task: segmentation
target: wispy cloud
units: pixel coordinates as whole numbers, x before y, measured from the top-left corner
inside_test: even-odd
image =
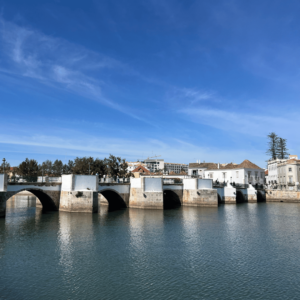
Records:
[[[284,134],[284,136],[293,136],[297,131],[300,125],[298,119],[295,114],[290,113],[289,115],[269,115],[263,112],[259,113],[257,111],[249,112],[239,112],[231,110],[219,109],[211,109],[202,107],[204,108],[192,109],[184,109],[179,112],[185,114],[191,120],[196,123],[203,124],[226,131],[241,133],[245,135],[259,136],[263,137],[268,133],[273,131]]]
[[[166,97],[166,101],[174,106],[180,106],[184,105],[184,107],[192,107],[200,102],[204,102],[208,101],[210,102],[214,102],[218,101],[217,97],[215,92],[211,91],[204,91],[194,88],[174,88],[174,87],[170,89],[169,90]]]
[[[0,41],[2,48],[0,55],[1,63],[0,72],[31,79],[36,80],[40,83],[59,89],[63,89],[69,92],[77,95],[100,103],[111,108],[126,114],[138,120],[149,123],[138,114],[124,105],[106,97],[103,88],[107,84],[102,78],[105,73],[112,69],[122,71],[126,67],[122,63],[114,59],[98,53],[89,50],[81,46],[72,44],[65,40],[48,36],[34,29],[22,27],[7,21],[0,17]]]
[[[50,154],[56,158],[62,157],[67,159],[71,159],[76,156],[81,156],[106,157],[111,153],[115,155],[127,158],[127,160],[133,160],[147,158],[151,153],[159,155],[167,161],[174,162],[187,163],[198,160],[227,162],[233,157],[238,161],[242,161],[246,156],[250,159],[256,160],[260,153],[254,151],[249,157],[244,151],[236,150],[220,150],[219,148],[207,147],[201,147],[185,141],[177,139],[164,139],[164,141],[157,139],[140,138],[139,140],[129,139],[88,136],[79,140],[75,138],[71,138],[67,136],[35,135],[21,135],[16,138],[10,135],[0,134],[0,145],[12,148],[14,145],[18,150],[22,145],[23,153],[40,154],[45,155]]]

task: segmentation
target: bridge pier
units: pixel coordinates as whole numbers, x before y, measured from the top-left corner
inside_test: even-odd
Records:
[[[132,178],[131,183],[129,203],[129,207],[133,208],[154,209],[164,209],[163,198],[163,189],[162,178],[141,177],[143,178]]]
[[[217,191],[212,188],[212,179],[197,179],[191,178],[193,179],[183,179],[183,200],[182,202],[184,206],[218,206],[218,196]]]
[[[75,212],[81,212],[96,213],[99,211],[98,202],[98,176],[79,175],[75,175],[62,175],[62,183],[60,197],[60,204],[59,209],[60,211]]]

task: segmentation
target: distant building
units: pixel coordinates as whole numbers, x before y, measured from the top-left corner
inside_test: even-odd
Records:
[[[151,174],[149,170],[143,166],[142,165],[138,165],[132,172],[135,177],[136,178],[138,178],[142,175],[149,175]]]
[[[164,171],[169,173],[173,172],[177,174],[180,174],[182,172],[186,172],[187,174],[188,170],[188,165],[186,164],[170,163],[164,163]]]
[[[139,162],[127,162],[128,166],[127,171],[130,172],[131,172],[135,169],[140,165],[141,165],[146,168],[147,168],[146,164],[143,163],[138,161]]]
[[[279,164],[281,165],[291,159],[293,159],[297,160],[299,156],[295,155],[289,155],[289,158],[287,159],[278,159],[272,160],[271,158],[268,162],[268,173],[267,184],[277,184],[279,183],[278,172],[278,168]]]
[[[263,169],[248,160],[244,160],[241,164],[237,164],[231,163],[227,164],[205,163],[189,163],[189,175],[198,177],[203,178],[209,178],[215,181],[224,182],[244,184],[249,184],[247,183],[256,184],[263,184],[264,182],[265,173]]]
[[[279,162],[277,166],[278,176],[278,184],[281,188],[291,186],[299,185],[300,179],[300,161],[297,156],[289,156],[294,158],[290,159],[289,159],[280,163]]]
[[[187,172],[188,172],[188,166],[187,164],[173,163],[168,163],[164,162],[164,159],[147,159],[143,161],[143,162],[150,171],[150,172],[154,172],[154,173],[160,170],[165,173],[168,173],[173,172],[177,174],[180,174],[182,171]]]

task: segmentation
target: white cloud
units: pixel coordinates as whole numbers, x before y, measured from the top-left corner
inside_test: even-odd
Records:
[[[36,80],[45,85],[51,86],[51,88],[63,89],[69,92],[100,103],[148,124],[153,125],[131,109],[122,104],[107,98],[104,94],[103,89],[105,83],[101,78],[101,73],[111,69],[122,71],[125,67],[122,63],[104,55],[91,51],[80,46],[72,44],[65,40],[48,36],[33,29],[21,27],[13,23],[7,22],[0,17],[0,21],[1,65],[0,72],[25,78],[30,78]]]
[[[39,154],[44,155],[50,154],[54,157],[66,157],[66,159],[71,159],[76,156],[81,156],[106,157],[111,154],[127,158],[127,160],[133,160],[146,158],[155,154],[160,155],[167,162],[174,162],[185,163],[194,162],[199,159],[208,162],[231,162],[233,158],[237,162],[241,162],[246,158],[252,160],[256,163],[262,164],[260,151],[252,151],[251,155],[245,151],[237,150],[224,150],[217,148],[206,146],[198,146],[186,141],[177,139],[151,139],[140,137],[138,140],[134,139],[110,138],[103,136],[97,136],[88,135],[79,139],[74,136],[74,131],[70,139],[69,131],[67,136],[35,135],[24,135],[15,136],[0,134],[0,143],[7,149],[12,149],[15,145],[18,150],[22,145],[22,152],[26,156],[29,152],[31,157],[35,157]]]
[[[271,113],[263,112],[259,113],[255,111],[244,113],[246,112],[240,112],[228,110],[201,108],[192,109],[188,108],[179,111],[190,118],[193,122],[208,125],[222,130],[241,133],[245,135],[260,136],[266,136],[266,133],[272,132],[281,133],[285,136],[292,136],[297,133],[300,123],[295,114],[291,113],[287,116],[282,113],[277,115],[277,116]]]

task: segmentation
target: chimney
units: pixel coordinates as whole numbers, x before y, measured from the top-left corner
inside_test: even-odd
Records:
[[[218,169],[220,169],[220,163],[218,163]]]

